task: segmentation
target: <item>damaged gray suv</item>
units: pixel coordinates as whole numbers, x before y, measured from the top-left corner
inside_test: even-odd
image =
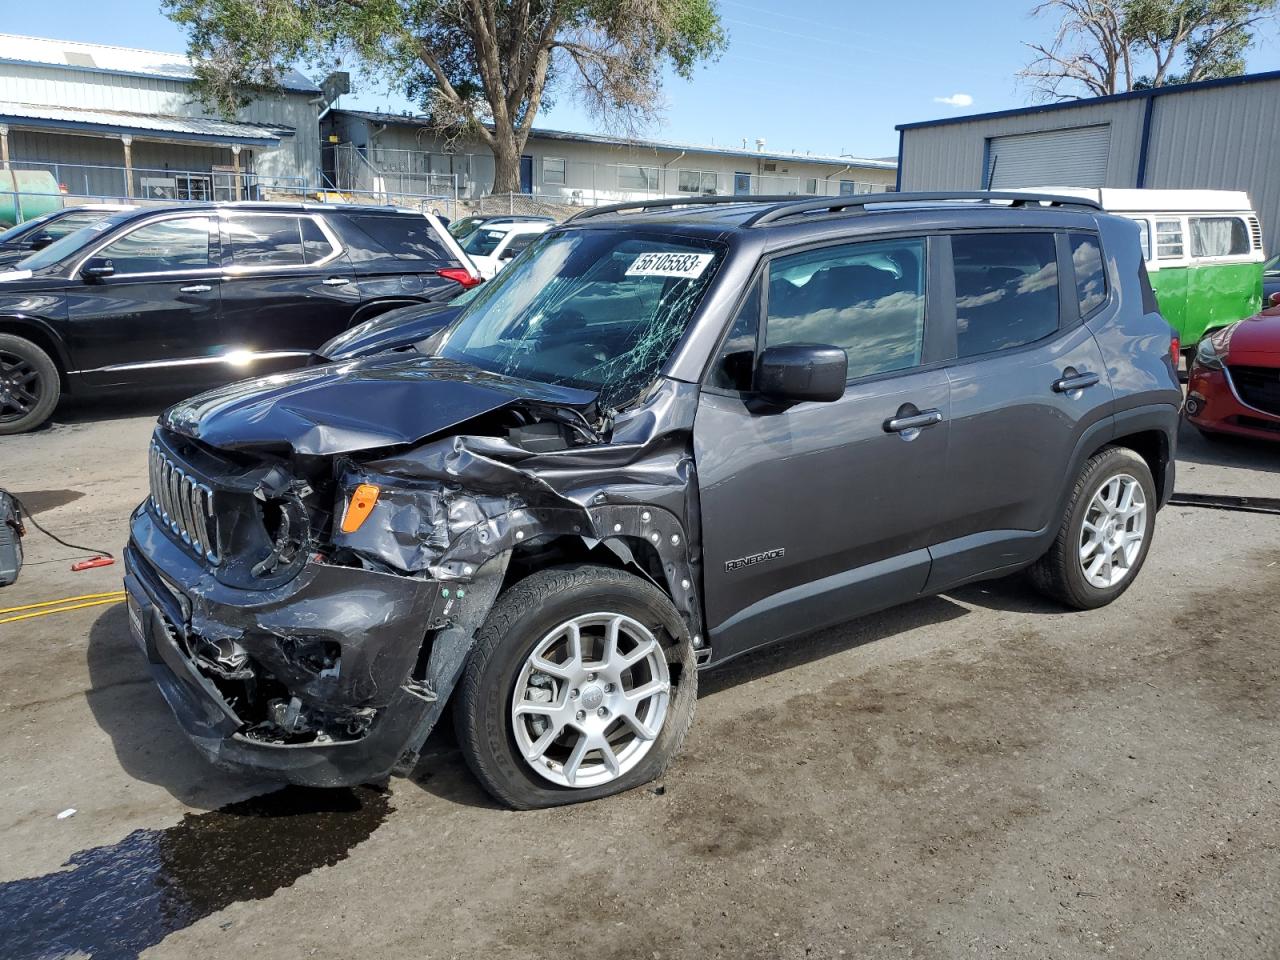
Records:
[[[151,494],[133,515],[126,576],[131,624],[162,691],[195,744],[216,763],[295,783],[338,787],[409,771],[447,706],[468,765],[496,799],[522,809],[600,797],[652,780],[673,759],[693,719],[698,669],[900,602],[1028,568],[1036,585],[1071,608],[1100,607],[1123,593],[1140,570],[1174,480],[1178,345],[1150,295],[1136,226],[1078,199],[1010,194],[881,194],[823,199],[704,198],[634,204],[585,212],[544,236],[492,282],[474,290],[445,330],[408,347],[219,388],[163,414],[150,448]]]

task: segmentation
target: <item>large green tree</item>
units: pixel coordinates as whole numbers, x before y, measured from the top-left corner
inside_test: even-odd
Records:
[[[1238,75],[1245,71],[1244,51],[1249,47],[1260,24],[1274,18],[1280,0],[1046,0],[1033,9],[1033,15],[1057,16],[1057,32],[1048,44],[1027,44],[1036,56],[1020,74],[1044,98],[1062,100],[1119,93],[1141,88]]]
[[[687,79],[699,62],[719,55],[726,40],[713,0],[162,0],[162,10],[186,30],[203,98],[227,113],[278,87],[283,74],[294,63],[318,68],[352,67],[368,80],[386,80],[413,98],[446,136],[471,135],[487,144],[495,156],[495,193],[519,190],[519,159],[538,111],[557,90],[577,96],[591,113],[613,128],[637,132],[660,113],[662,76],[667,65]]]

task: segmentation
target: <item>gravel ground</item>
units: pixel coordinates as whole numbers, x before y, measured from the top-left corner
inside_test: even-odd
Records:
[[[1280,957],[1280,608],[1280,518],[1173,506],[1160,515],[1153,552],[1135,587],[1109,609],[1065,614],[1015,580],[979,585],[842,626],[703,675],[698,715],[685,750],[661,784],[590,805],[524,814],[496,809],[471,779],[444,729],[412,779],[392,781],[389,791],[283,791],[215,772],[184,741],[127,635],[123,607],[111,604],[0,626],[0,952],[6,957],[186,958],[897,957]],[[122,547],[128,513],[145,492],[145,445],[156,407],[116,404],[69,411],[50,430],[0,441],[0,484],[24,496],[46,524],[81,544]],[[1178,488],[1185,492],[1280,496],[1280,447],[1209,443],[1184,430]],[[120,567],[70,574],[70,552],[32,532],[23,578],[0,595],[2,608],[119,588]]]

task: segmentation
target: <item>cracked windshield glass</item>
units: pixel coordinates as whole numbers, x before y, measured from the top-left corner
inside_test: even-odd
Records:
[[[722,246],[683,238],[678,240],[606,230],[583,230],[544,238],[492,282],[480,288],[439,349],[442,356],[513,377],[598,391],[602,409],[625,405],[651,382],[684,332],[723,256]]]

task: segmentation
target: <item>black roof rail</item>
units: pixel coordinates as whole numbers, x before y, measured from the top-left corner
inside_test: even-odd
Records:
[[[999,191],[940,191],[936,192],[891,192],[860,194],[855,196],[816,198],[797,200],[791,198],[753,216],[744,222],[744,226],[762,226],[789,217],[819,212],[838,213],[853,208],[861,208],[870,204],[931,202],[964,200],[969,201],[1010,201],[1011,206],[1020,207],[1039,205],[1080,208],[1101,211],[1102,204],[1087,198],[1029,192]]]
[[[735,195],[731,196],[705,196],[666,198],[622,202],[604,206],[585,209],[568,218],[565,223],[629,210],[642,211],[661,209],[668,209],[680,206],[695,206],[730,204],[777,204],[795,200],[795,196],[762,196]]]

